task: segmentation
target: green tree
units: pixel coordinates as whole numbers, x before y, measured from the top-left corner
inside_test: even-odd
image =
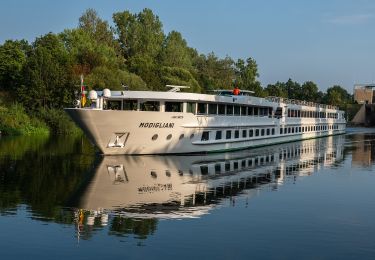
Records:
[[[4,44],[0,46],[0,90],[14,91],[20,82],[22,69],[26,62],[27,58],[27,52],[29,51],[30,47],[27,41],[23,40],[19,41],[7,40]]]
[[[154,15],[152,11],[146,8],[141,12],[137,14],[132,14],[128,11],[120,12],[114,14],[113,17],[122,51],[126,60],[126,64],[130,71],[140,76],[148,85],[151,89],[160,89],[165,87],[161,86],[159,61],[162,47],[165,36],[162,28],[162,24],[158,17]]]
[[[269,84],[265,89],[265,91],[267,96],[271,96],[287,98],[288,95],[286,91],[285,83],[279,82],[274,83],[276,84]]]
[[[304,100],[308,101],[317,102],[318,100],[318,87],[314,82],[310,81],[306,81],[306,82],[302,84],[301,89],[301,99]]]
[[[233,68],[234,61],[229,57],[225,57],[224,59],[220,59],[212,52],[206,56],[202,54],[194,58],[194,65],[197,71],[197,79],[204,92],[207,92],[216,89],[228,89],[232,88],[232,82],[235,76]]]
[[[191,70],[192,68],[192,60],[190,48],[187,45],[186,41],[182,37],[180,33],[175,31],[171,31],[168,35],[165,40],[162,50],[161,55],[161,61],[162,65],[172,67],[176,67],[183,68]]]
[[[128,86],[132,90],[147,90],[146,83],[138,76],[132,73],[118,69],[109,69],[106,67],[96,67],[86,78],[85,82],[87,83],[90,89],[100,89],[109,88],[112,90],[124,90],[122,86],[124,85]]]
[[[32,50],[23,70],[23,83],[17,90],[17,94],[22,103],[25,104],[28,109],[35,110],[42,107],[45,108],[62,107],[65,105],[70,103],[73,98],[72,93],[73,82],[70,76],[71,62],[68,53],[64,47],[63,43],[57,35],[50,33],[37,39],[33,44]]]
[[[265,94],[264,93],[259,81],[256,80],[259,76],[258,71],[257,64],[255,60],[251,58],[249,58],[245,61],[241,59],[238,59],[235,65],[236,82],[235,84],[241,89],[254,91],[256,96],[262,96]]]
[[[352,97],[345,89],[338,85],[335,85],[327,89],[327,93],[324,99],[325,103],[337,106],[344,107],[349,103],[352,103]]]
[[[82,15],[79,19],[79,25],[78,27],[87,33],[98,43],[105,44],[110,46],[114,46],[115,43],[114,38],[113,30],[109,26],[107,21],[104,21],[100,18],[95,10],[91,8],[88,8]]]
[[[168,67],[164,66],[161,71],[162,77],[162,78],[164,85],[169,85],[167,84],[176,85],[189,86],[190,88],[185,91],[192,92],[201,92],[201,88],[198,82],[197,81],[189,71],[183,68],[173,67]]]

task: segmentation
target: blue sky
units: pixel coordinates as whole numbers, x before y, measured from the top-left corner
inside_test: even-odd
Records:
[[[144,8],[150,8],[161,20],[165,33],[174,30],[180,31],[190,46],[205,54],[212,51],[220,57],[230,56],[234,59],[252,57],[257,61],[262,86],[279,81],[286,81],[290,78],[301,83],[310,80],[318,84],[320,89],[325,90],[332,85],[339,84],[352,93],[353,83],[374,83],[375,77],[375,1],[367,0],[308,0],[277,0],[230,0],[191,0],[187,1],[169,0],[159,1],[137,0],[81,0],[50,1],[44,0],[0,0],[0,44],[9,39],[26,39],[31,42],[37,37],[50,32],[58,33],[67,28],[77,27],[79,16],[88,8],[94,8],[102,19],[112,22],[112,13],[127,10],[137,14]]]

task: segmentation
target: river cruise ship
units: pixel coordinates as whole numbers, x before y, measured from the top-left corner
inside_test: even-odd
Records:
[[[212,94],[203,94],[180,92],[181,87],[173,85],[171,90],[163,92],[147,91],[112,91],[108,89],[98,92],[91,90],[88,96],[90,103],[90,107],[81,107],[77,101],[77,108],[66,108],[65,110],[103,154],[168,154],[191,153],[206,153],[249,148],[345,133],[346,123],[344,112],[333,106],[275,97],[262,98],[251,96],[250,91],[240,91],[240,95],[235,95],[229,90],[217,90]]]

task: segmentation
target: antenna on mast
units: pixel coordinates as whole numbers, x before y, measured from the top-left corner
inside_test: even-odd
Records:
[[[167,91],[169,92],[178,92],[182,89],[186,89],[190,88],[189,86],[185,86],[171,85],[167,85],[165,86],[171,88],[171,89]]]

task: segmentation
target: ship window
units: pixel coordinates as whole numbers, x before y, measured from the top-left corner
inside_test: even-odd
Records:
[[[206,114],[207,112],[207,104],[205,103],[198,103],[198,108],[197,113],[200,114]]]
[[[208,141],[209,139],[209,131],[203,131],[201,139],[201,141]]]
[[[241,167],[244,168],[246,167],[246,160],[242,160],[241,163]]]
[[[254,107],[254,115],[257,116],[258,116],[259,112],[258,114],[258,107]]]
[[[160,111],[160,102],[156,101],[148,101],[141,103],[141,111]]]
[[[301,132],[301,127],[299,127],[299,132]]]
[[[255,136],[259,136],[259,129],[256,129],[255,132]]]
[[[239,130],[235,130],[235,138],[239,138]]]
[[[222,139],[222,131],[216,131],[216,133],[215,140],[219,140]]]
[[[183,139],[184,138],[184,134],[181,134],[179,138],[179,140]]]
[[[191,102],[187,102],[187,111],[185,112],[190,113],[191,113],[195,114],[196,112],[196,103]]]
[[[270,135],[270,129],[267,129],[266,131],[266,135]]]
[[[221,115],[225,115],[225,105],[223,104],[219,104],[218,107],[218,114]]]
[[[157,173],[155,171],[151,171],[151,173],[150,173],[153,178],[157,178]]]
[[[154,134],[152,137],[153,142],[154,141],[158,138],[158,134]]]
[[[123,105],[123,110],[130,110],[134,111],[137,110],[137,100],[124,100]]]
[[[234,115],[240,115],[240,106],[234,106]]]
[[[201,167],[200,165],[201,174],[203,175],[207,175],[208,173],[208,166],[206,165],[202,165]]]
[[[288,133],[291,133],[291,129],[292,128],[288,127]]]
[[[241,106],[241,115],[244,116],[247,114],[246,111],[247,107],[245,106]]]
[[[276,129],[272,128],[272,135],[275,135],[275,130]]]
[[[218,164],[215,164],[215,174],[217,174],[221,172],[221,167],[220,163],[216,163]]]
[[[250,106],[249,108],[248,106],[248,115],[252,116],[254,113],[254,108]]]
[[[248,166],[252,166],[253,162],[252,159],[249,159],[248,162]]]
[[[246,138],[247,136],[247,130],[242,130],[242,138]]]
[[[225,164],[225,171],[230,171],[230,164],[231,163],[227,162]]]
[[[296,132],[295,131],[295,128],[293,126],[292,128],[292,133]]]
[[[168,170],[167,169],[165,173],[167,177],[171,177],[171,172]]]
[[[217,104],[209,104],[208,107],[208,113],[211,114],[217,114]]]
[[[165,112],[182,112],[183,110],[183,103],[181,102],[165,102]]]
[[[238,165],[239,165],[237,161],[233,163],[233,167],[235,171],[236,170],[238,169]]]
[[[170,134],[165,138],[168,140],[170,140],[172,138],[172,134]]]
[[[254,132],[253,129],[250,129],[249,132],[249,137],[253,137]]]
[[[264,136],[265,134],[265,129],[261,129],[261,136]]]
[[[280,128],[280,134],[283,134],[283,128]]]
[[[226,133],[226,139],[231,139],[231,130],[227,130]]]
[[[233,115],[233,105],[227,105],[227,115]]]
[[[121,100],[107,100],[107,104],[106,109],[111,110],[121,110]]]
[[[190,139],[193,139],[194,137],[194,133],[190,135]]]

